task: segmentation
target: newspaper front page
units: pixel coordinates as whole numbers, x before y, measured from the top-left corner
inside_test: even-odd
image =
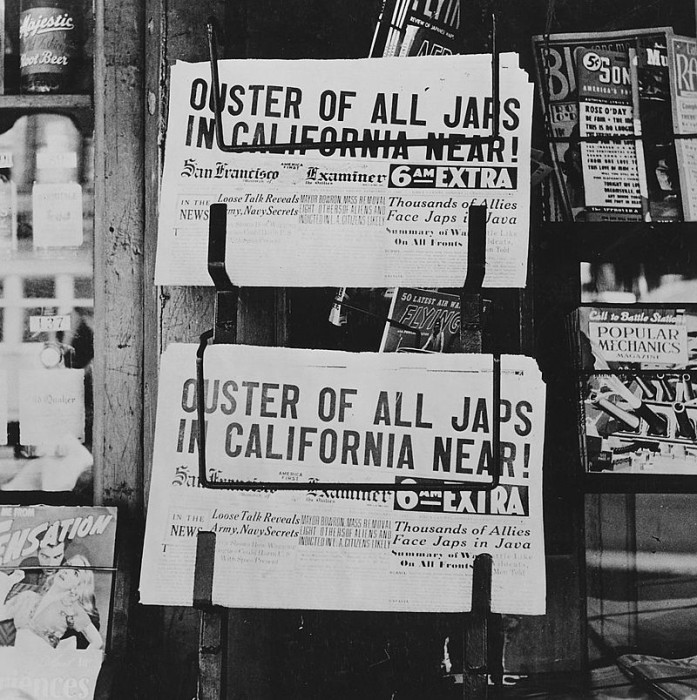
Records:
[[[504,356],[501,362],[501,483],[492,491],[435,492],[432,486],[460,482],[489,483],[492,460],[492,357],[484,355],[352,353],[241,346],[211,346],[205,353],[206,452],[209,479],[345,483],[342,487],[289,491],[268,490],[226,491],[202,488],[198,481],[195,362],[195,345],[171,345],[162,357],[158,412],[140,592],[144,604],[192,605],[197,531],[216,532],[213,603],[233,607],[451,612],[471,609],[471,568],[477,553],[490,553],[493,558],[492,610],[503,613],[544,614],[545,594],[541,477],[545,394],[539,371],[532,358]],[[380,490],[379,483],[413,483],[414,491],[392,492]],[[344,485],[363,482],[376,487],[363,492]]]
[[[530,153],[532,87],[515,54],[502,54],[500,62],[500,135],[493,141],[446,145],[436,140],[453,134],[484,139],[492,134],[493,114],[490,55],[308,61],[250,60],[220,62],[224,141],[228,144],[251,145],[327,143],[321,150],[304,150],[297,145],[282,153],[223,153],[215,143],[208,63],[176,63],[171,70],[171,92],[162,183],[155,280],[157,284],[211,285],[206,266],[209,206],[216,202],[228,205],[227,269],[235,284],[251,286],[460,286],[466,275],[468,214],[470,205],[487,205],[487,270],[484,286],[517,287],[525,286],[529,229]],[[428,145],[409,145],[410,139],[433,139]]]

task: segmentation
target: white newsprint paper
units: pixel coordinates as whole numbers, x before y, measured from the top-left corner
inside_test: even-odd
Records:
[[[492,458],[492,356],[431,354],[366,354],[241,346],[211,346],[205,353],[207,473],[214,480],[345,482],[341,487],[311,487],[306,491],[227,491],[202,488],[198,480],[195,363],[195,345],[171,345],[163,355],[151,484],[140,587],[141,602],[147,604],[192,605],[197,531],[216,532],[212,603],[232,607],[409,611],[465,611],[471,608],[472,564],[480,552],[493,555],[492,610],[502,613],[542,615],[545,611],[545,571],[542,505],[542,458],[545,388],[534,360],[519,355],[501,358],[501,483],[491,492],[434,491],[433,486],[463,481],[488,482]],[[406,482],[414,484],[414,491],[386,492],[378,484]],[[364,493],[350,488],[355,481],[377,485]]]
[[[227,268],[234,283],[246,286],[462,286],[467,270],[468,210],[474,204],[487,206],[487,266],[484,286],[521,287],[525,286],[529,232],[530,154],[532,87],[515,54],[500,55],[499,135],[495,140],[445,146],[435,141],[420,146],[407,143],[411,139],[436,139],[450,135],[490,137],[494,119],[490,55],[330,60],[229,60],[220,62],[223,137],[226,144],[257,145],[343,142],[343,146],[329,145],[318,151],[293,147],[282,153],[224,153],[215,144],[209,63],[173,64],[160,205],[155,283],[161,284],[208,285],[212,282],[206,269],[209,205],[217,201],[228,205]],[[374,145],[381,140],[395,140],[394,146]]]

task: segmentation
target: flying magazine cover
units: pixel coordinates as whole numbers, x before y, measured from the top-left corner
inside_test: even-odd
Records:
[[[390,322],[386,323],[380,347],[380,352],[463,352],[460,340],[460,300],[458,296],[434,290],[399,287],[394,290],[389,313]]]

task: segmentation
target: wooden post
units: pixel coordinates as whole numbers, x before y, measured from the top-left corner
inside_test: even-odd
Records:
[[[96,3],[95,54],[95,176],[94,285],[95,309],[94,358],[94,423],[93,446],[95,465],[95,503],[119,506],[118,568],[114,591],[110,655],[114,657],[131,651],[131,614],[135,605],[143,521],[142,454],[143,402],[143,218],[144,196],[141,177],[143,160],[142,66],[143,38],[143,7],[134,0],[125,0],[116,7],[111,3]]]
[[[463,699],[468,700],[484,700],[487,696],[488,654],[488,619],[490,612],[491,594],[492,558],[490,554],[480,554],[475,558],[473,570],[472,597],[472,611],[466,615],[464,638],[463,685]]]
[[[484,278],[486,265],[486,225],[487,207],[479,205],[470,207],[468,229],[468,251],[467,274],[460,295],[460,335],[462,351],[466,353],[482,353],[482,320],[483,300],[481,294],[482,283]]]

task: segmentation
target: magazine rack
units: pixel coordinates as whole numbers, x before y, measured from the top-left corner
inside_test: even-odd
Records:
[[[567,223],[548,223],[538,229],[533,243],[537,272],[539,298],[538,303],[546,307],[547,321],[541,331],[537,357],[549,386],[558,384],[558,391],[551,390],[550,395],[572,395],[574,400],[565,407],[560,406],[559,411],[569,411],[567,422],[571,422],[576,431],[575,403],[577,394],[574,387],[569,386],[570,368],[559,364],[558,358],[567,355],[567,337],[551,336],[553,326],[563,328],[566,316],[581,304],[578,282],[579,269],[582,262],[601,263],[634,263],[643,260],[663,262],[676,272],[693,269],[697,261],[697,222],[663,223],[628,222]],[[577,475],[576,486],[579,493],[697,493],[697,475],[674,473],[611,474],[589,472]],[[575,434],[570,436],[570,444],[575,444]],[[604,374],[602,370],[593,370],[591,374]],[[643,370],[643,374],[651,374],[651,370]],[[686,302],[674,302],[679,305]]]
[[[414,490],[411,484],[316,482],[248,482],[215,480],[209,477],[206,460],[204,386],[205,377],[204,358],[207,344],[232,344],[236,343],[239,290],[232,282],[225,268],[227,225],[227,204],[211,204],[209,221],[208,270],[215,287],[214,328],[201,335],[197,358],[197,394],[199,485],[205,488],[227,490],[269,489],[282,490],[303,490],[322,488],[343,488],[391,491]],[[498,624],[496,639],[489,639],[488,623],[495,618],[490,611],[492,559],[487,553],[475,557],[473,570],[472,605],[464,626],[463,697],[475,700],[486,698],[489,675],[498,681],[502,676],[503,637]],[[200,641],[201,698],[220,697],[224,639],[221,612],[212,603],[215,545],[215,532],[198,531],[193,598],[194,606],[204,610]],[[471,206],[469,215],[467,276],[460,291],[460,333],[463,352],[481,352],[484,309],[482,286],[486,265],[486,206]],[[219,150],[226,153],[286,151],[291,144],[256,146],[227,144],[223,141],[218,66],[217,32],[215,19],[209,19],[207,26],[211,70],[215,136]],[[486,137],[465,137],[455,135],[443,138],[409,139],[406,143],[416,146],[437,143],[455,143],[490,142],[499,136],[499,63],[495,39],[495,23],[492,17],[492,65],[493,125],[491,135]],[[436,491],[491,491],[499,485],[501,465],[495,458],[490,482],[484,483],[463,482],[432,487]],[[500,403],[501,381],[500,355],[493,355],[492,403],[496,406]],[[500,455],[500,420],[492,423],[492,450],[494,455]],[[315,150],[326,147],[328,142],[292,144],[295,149]],[[387,323],[420,333],[391,318],[382,318]],[[341,298],[333,303],[364,313],[369,313],[350,306]],[[372,145],[387,146],[397,143],[391,140],[382,140]],[[340,147],[344,142],[332,141],[330,145]],[[354,147],[361,142],[351,142]]]
[[[541,66],[544,79],[539,81],[543,97],[543,123],[545,138],[549,147],[572,143],[601,143],[630,144],[643,147],[645,143],[651,141],[651,134],[645,132],[642,126],[635,123],[633,133],[597,133],[585,135],[570,135],[560,136],[555,133],[550,107],[552,103],[549,87],[553,79],[550,67],[550,41],[551,37],[549,24],[545,32],[542,46],[544,57]],[[559,160],[556,154],[551,157],[555,183],[563,222],[574,222],[572,207]],[[680,141],[697,142],[697,132],[689,132],[677,133],[674,126],[672,131],[663,135],[668,137],[668,142],[673,146]],[[648,193],[641,192],[643,221],[651,221],[650,217],[646,218],[648,214]],[[629,49],[630,64],[636,65],[636,49]],[[632,81],[639,81],[634,68]]]
[[[627,520],[627,530],[631,532],[633,519],[637,518],[634,494],[697,494],[697,475],[649,473],[634,474],[587,472],[581,468],[578,431],[576,374],[569,358],[569,340],[565,330],[565,318],[581,304],[579,271],[582,262],[598,264],[626,264],[630,270],[635,263],[651,261],[661,265],[666,262],[670,272],[678,273],[695,269],[697,262],[697,222],[661,223],[637,222],[584,222],[566,223],[548,222],[533,229],[533,257],[535,262],[534,303],[542,311],[538,317],[537,341],[535,353],[547,387],[547,432],[555,438],[547,442],[545,459],[556,464],[567,463],[564,471],[547,480],[547,488],[561,494],[568,512],[583,513],[592,494],[622,494],[623,513]],[[586,554],[585,525],[582,521],[574,544],[579,557],[581,581],[586,580]],[[675,675],[664,674],[650,681],[642,680],[641,689],[657,691],[657,684],[680,678],[678,669]],[[579,611],[580,627],[588,625],[584,596]],[[627,575],[627,591],[638,590],[637,581]],[[621,675],[616,677],[618,684],[631,682]],[[583,667],[586,672],[590,666],[586,657]],[[666,697],[658,687],[657,697]]]

